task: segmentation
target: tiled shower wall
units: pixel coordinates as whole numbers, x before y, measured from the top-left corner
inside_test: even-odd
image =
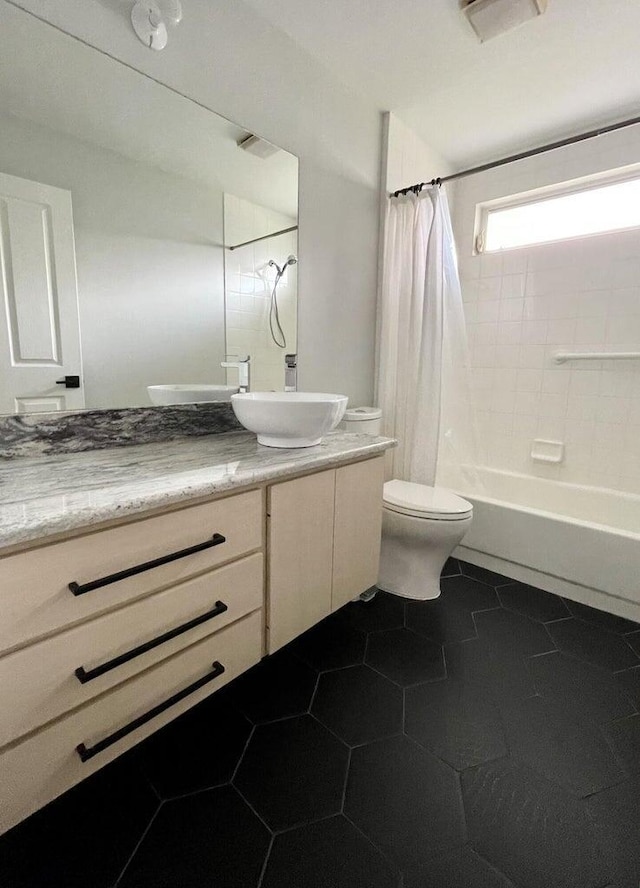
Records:
[[[472,376],[479,421],[480,463],[496,468],[581,484],[609,487],[640,494],[640,361],[553,363],[556,351],[640,351],[640,229],[476,256],[472,254],[477,203],[640,162],[640,127],[634,127],[457,182],[453,212],[471,356]],[[535,438],[563,441],[566,456],[559,466],[535,462],[530,455]]]
[[[226,353],[251,356],[251,388],[260,391],[284,390],[284,355],[297,352],[297,266],[289,266],[278,285],[277,292],[280,320],[286,339],[286,348],[280,348],[272,340],[269,330],[269,305],[276,271],[268,265],[270,258],[282,266],[291,253],[297,256],[297,231],[282,235],[225,253]],[[224,194],[225,244],[236,244],[296,225],[297,220],[230,194]],[[237,380],[236,370],[228,370],[228,384],[235,384]]]

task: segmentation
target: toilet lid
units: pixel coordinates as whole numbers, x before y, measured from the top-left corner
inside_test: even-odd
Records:
[[[384,484],[383,500],[385,506],[393,511],[417,517],[432,518],[442,520],[460,520],[472,514],[473,508],[472,504],[445,488],[435,487],[398,480],[392,480]]]

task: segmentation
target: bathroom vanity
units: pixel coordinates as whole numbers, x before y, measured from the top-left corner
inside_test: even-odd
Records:
[[[3,786],[0,831],[6,830],[276,650],[375,583],[379,557],[384,451],[394,443],[388,439],[332,432],[320,446],[294,452],[258,447],[252,434],[230,433],[180,441],[42,458],[12,460],[0,469],[0,640],[0,780]]]

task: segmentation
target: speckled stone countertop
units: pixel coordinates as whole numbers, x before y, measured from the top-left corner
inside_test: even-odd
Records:
[[[233,432],[175,441],[9,461],[0,464],[0,555],[3,549],[128,516],[201,497],[287,477],[313,468],[324,469],[355,459],[369,457],[383,452],[396,444],[392,439],[332,431],[319,446],[296,449],[276,449],[258,445],[255,436],[247,432]]]

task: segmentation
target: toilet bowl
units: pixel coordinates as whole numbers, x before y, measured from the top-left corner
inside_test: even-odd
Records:
[[[384,484],[383,504],[382,541],[378,588],[402,597],[425,600],[440,596],[440,575],[446,561],[471,525],[473,514],[472,504],[446,489],[397,480],[392,480]]]

